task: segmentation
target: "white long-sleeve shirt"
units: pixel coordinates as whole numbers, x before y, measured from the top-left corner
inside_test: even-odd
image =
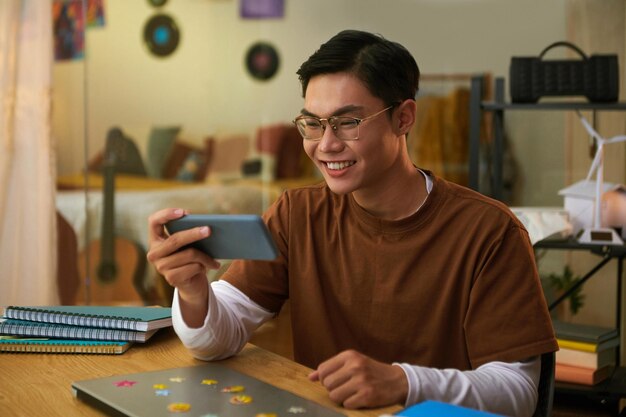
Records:
[[[537,402],[537,390],[541,366],[539,357],[534,357],[524,361],[512,363],[498,362],[487,363],[474,370],[462,371],[455,369],[437,369],[403,363],[395,363],[406,373],[409,389],[405,407],[429,399],[482,410],[509,416],[532,416]],[[215,360],[230,357],[241,351],[252,335],[255,329],[275,315],[251,300],[244,293],[225,281],[217,281],[210,284],[208,302],[208,313],[202,326],[198,328],[190,328],[184,321],[181,314],[177,290],[174,294],[172,313],[174,329],[183,343],[196,358],[203,360]]]

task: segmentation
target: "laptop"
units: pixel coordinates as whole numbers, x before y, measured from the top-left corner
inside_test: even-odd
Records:
[[[112,416],[145,417],[171,416],[180,413],[186,417],[219,416],[239,417],[262,416],[289,416],[298,415],[322,417],[335,417],[344,415],[335,411],[259,380],[235,371],[220,364],[211,362],[204,365],[122,375],[78,381],[72,383],[72,391],[76,398]]]

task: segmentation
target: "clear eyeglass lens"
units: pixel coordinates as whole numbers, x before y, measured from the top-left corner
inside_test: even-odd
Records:
[[[322,123],[318,120],[314,118],[308,118],[300,118],[296,120],[296,124],[300,132],[305,139],[315,139],[320,138],[323,134],[324,129]]]
[[[334,130],[337,137],[342,140],[354,140],[358,138],[358,128],[359,122],[353,118],[349,117],[334,117],[329,120]]]
[[[342,140],[355,140],[358,136],[358,121],[350,117],[331,117],[327,121],[338,138]],[[305,117],[297,119],[296,124],[300,132],[305,139],[313,140],[320,139],[324,133],[324,127],[323,122],[315,118],[309,117]]]

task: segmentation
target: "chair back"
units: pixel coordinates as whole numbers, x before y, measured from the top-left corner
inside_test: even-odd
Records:
[[[554,395],[555,377],[555,353],[552,352],[541,354],[541,368],[538,389],[538,399],[536,408],[533,417],[550,417],[552,411]]]

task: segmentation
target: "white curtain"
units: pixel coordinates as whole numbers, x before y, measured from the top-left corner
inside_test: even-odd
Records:
[[[0,305],[50,305],[58,303],[56,280],[57,256],[55,204],[54,206],[55,160],[51,136],[51,95],[52,39],[51,0],[0,0]]]

